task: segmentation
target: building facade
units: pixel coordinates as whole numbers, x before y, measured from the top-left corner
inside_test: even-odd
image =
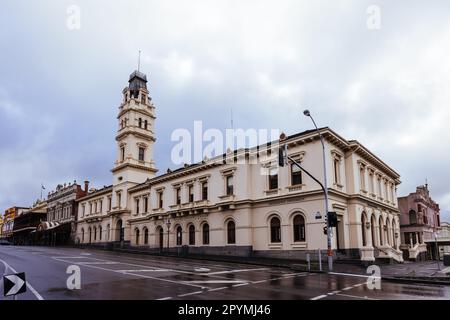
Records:
[[[76,222],[78,210],[78,202],[75,200],[82,197],[88,193],[89,181],[84,181],[84,188],[75,181],[73,183],[61,184],[57,186],[56,190],[49,192],[47,198],[47,214],[45,219],[38,226],[36,235],[38,243],[48,245],[67,245],[75,243],[76,226]]]
[[[8,239],[6,240],[12,241],[14,225],[14,222],[15,218],[22,214],[24,212],[30,209],[29,208],[21,207],[20,207],[15,206],[5,210],[5,213],[3,217],[2,234],[3,239]]]
[[[276,141],[266,145],[234,151],[157,176],[152,154],[153,144],[156,140],[154,133],[154,107],[148,94],[145,75],[135,72],[130,76],[129,87],[123,90],[124,100],[119,109],[119,129],[117,135],[117,160],[113,169],[113,184],[79,199],[80,213],[77,226],[77,242],[84,244],[132,246],[141,250],[188,252],[192,254],[250,256],[304,259],[307,253],[317,253],[318,248],[326,251],[324,196],[319,185],[293,165],[278,167]],[[329,128],[321,128],[320,132],[325,140],[326,161],[330,202],[329,210],[338,214],[338,225],[333,231],[333,247],[338,257],[355,258],[365,261],[380,259],[403,261],[400,245],[400,225],[396,191],[401,176],[356,140],[345,139]],[[322,147],[317,131],[306,131],[286,138],[283,142],[288,145],[288,154],[319,180],[323,177],[322,158]]]
[[[435,238],[434,233],[440,230],[440,212],[439,205],[430,197],[430,193],[427,184],[417,187],[415,192],[411,193],[407,196],[398,198],[399,207],[401,214],[400,220],[401,226],[401,236],[402,244],[401,248],[404,253],[404,257],[413,260],[423,260],[435,256],[434,243]]]
[[[19,212],[14,219],[13,234],[13,240],[12,242],[16,245],[32,245],[36,244],[36,232],[37,228],[41,221],[45,220],[47,213],[47,201],[37,200],[30,209]]]

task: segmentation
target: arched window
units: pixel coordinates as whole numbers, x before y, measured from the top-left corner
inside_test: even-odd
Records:
[[[365,227],[366,221],[365,215],[363,212],[361,215],[361,224],[362,240],[362,245],[364,248],[367,244],[366,237]]]
[[[110,239],[110,224],[107,225],[106,234],[106,238],[108,242]]]
[[[138,125],[140,129],[142,126],[142,118],[139,118],[138,121]]]
[[[227,243],[230,244],[235,244],[236,242],[236,236],[235,231],[236,233],[235,226],[235,222],[231,220],[227,224]]]
[[[99,226],[99,239],[101,242],[102,238],[102,228],[103,227]]]
[[[281,241],[281,225],[280,220],[278,217],[274,217],[270,220],[270,224],[271,242],[274,243],[280,243]]]
[[[81,240],[82,238],[81,242],[84,243],[84,232],[85,234],[84,229],[83,227],[81,230]]]
[[[88,231],[89,235],[89,243],[93,242],[92,241],[92,231],[90,227],[89,227]]]
[[[139,229],[136,228],[135,231],[135,241],[136,245],[139,245],[140,232]]]
[[[146,227],[145,226],[143,230],[144,236],[144,245],[147,245],[148,243],[148,237],[149,233],[148,232],[148,228]]]
[[[387,217],[386,221],[385,230],[385,234],[386,244],[388,245],[392,245],[391,239],[391,235],[389,231],[390,227],[391,227],[390,222],[390,221]]]
[[[299,214],[294,217],[293,222],[293,224],[294,242],[302,242],[306,241],[305,226],[305,220],[303,216]]]
[[[189,228],[189,245],[195,245],[195,229],[194,225],[190,225]]]
[[[180,246],[181,244],[182,246],[182,227],[180,226],[178,226],[176,230],[176,244]]]
[[[98,240],[97,239],[97,229],[98,228],[94,227],[94,241]]]
[[[372,245],[374,248],[376,244],[376,240],[375,223],[375,217],[376,216],[372,215],[371,222],[371,233],[372,241]]]
[[[124,239],[124,230],[122,222],[122,220],[118,220],[117,224],[116,225],[116,241],[123,241]]]
[[[205,223],[202,228],[203,230],[202,234],[203,242],[204,245],[209,245],[209,225],[206,223]]]
[[[410,224],[415,224],[417,223],[417,219],[416,212],[414,210],[410,210],[409,213],[409,220]]]

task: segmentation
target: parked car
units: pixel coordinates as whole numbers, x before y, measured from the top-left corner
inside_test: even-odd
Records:
[[[0,239],[0,245],[10,245],[12,244],[8,241],[4,239]]]

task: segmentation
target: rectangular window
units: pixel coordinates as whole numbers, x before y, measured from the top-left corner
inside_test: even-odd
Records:
[[[374,184],[373,186],[374,182],[374,179],[373,172],[369,171],[369,193],[372,194],[374,193]]]
[[[85,204],[83,204],[82,207],[82,215],[84,218],[85,212]]]
[[[271,168],[269,172],[269,190],[278,189],[278,169],[276,168]]]
[[[93,207],[92,203],[89,204],[90,208],[89,213],[92,214],[92,211]]]
[[[202,182],[202,200],[208,200],[208,186],[207,182]]]
[[[179,205],[181,204],[181,188],[179,187],[177,188],[176,189],[176,204]]]
[[[125,159],[125,147],[121,147],[120,151],[121,149],[121,161],[123,162]]]
[[[140,212],[139,203],[140,205],[139,201],[140,203],[139,199],[137,199],[135,200],[136,206],[136,213],[139,214]]]
[[[144,161],[144,157],[145,149],[143,147],[139,147],[139,161]]]
[[[121,194],[119,191],[117,194],[117,207],[120,208],[121,206]]]
[[[335,159],[334,162],[334,182],[337,184],[341,183],[340,182],[340,176],[339,171],[340,167],[340,163],[339,159]]]
[[[144,197],[144,212],[147,213],[148,211],[148,197]]]
[[[189,201],[190,203],[194,202],[194,196],[193,185],[189,185],[191,186],[188,186],[188,191]]]
[[[228,196],[233,195],[234,192],[233,187],[233,176],[227,176],[226,179],[226,193]]]
[[[291,164],[291,184],[292,186],[301,185],[302,183],[302,173],[300,168],[295,164]]]
[[[360,189],[364,191],[366,190],[365,181],[365,169],[364,167],[360,167]]]
[[[378,177],[377,181],[378,185],[378,195],[381,199],[382,196],[381,185],[381,177]]]
[[[112,197],[108,197],[108,211],[111,211],[112,203]]]
[[[102,206],[103,202],[104,201],[100,200],[99,205],[99,212],[102,212]]]
[[[161,191],[159,192],[158,193],[158,206],[161,210],[163,207],[163,192]]]

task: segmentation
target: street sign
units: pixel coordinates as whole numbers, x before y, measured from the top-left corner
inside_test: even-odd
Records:
[[[26,292],[26,284],[25,273],[16,273],[18,274],[7,275],[3,277],[4,291],[4,296],[12,296]]]

